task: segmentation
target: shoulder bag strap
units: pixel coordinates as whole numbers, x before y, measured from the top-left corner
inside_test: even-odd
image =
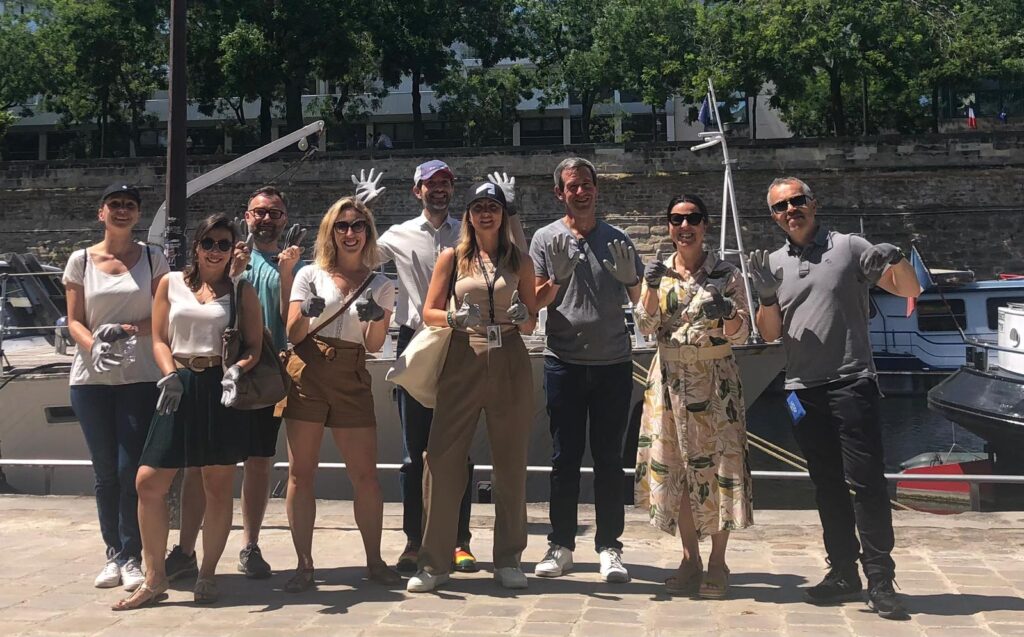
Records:
[[[321,323],[314,329],[308,332],[306,338],[311,338],[328,325],[344,313],[350,306],[366,289],[377,274],[371,271],[367,278],[362,283],[349,297],[343,304],[340,309],[329,318]]]

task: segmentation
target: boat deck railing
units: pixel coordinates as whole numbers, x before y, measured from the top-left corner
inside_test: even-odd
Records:
[[[980,371],[987,371],[991,364],[989,358],[990,352],[1024,355],[1024,350],[1001,346],[995,342],[973,337],[968,337],[965,339],[966,347],[966,365]]]

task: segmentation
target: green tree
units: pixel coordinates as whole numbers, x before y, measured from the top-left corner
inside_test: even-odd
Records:
[[[534,73],[521,66],[513,66],[508,68],[470,69],[463,73],[452,73],[433,86],[441,101],[437,111],[444,119],[464,124],[465,130],[465,141],[467,146],[483,146],[488,140],[501,137],[507,126],[518,119],[517,108],[520,101],[531,99],[534,95]]]
[[[24,102],[41,91],[42,66],[39,59],[39,41],[33,30],[31,17],[2,14],[0,18],[0,139],[4,136],[7,128],[16,120],[18,115],[31,114],[31,110],[23,106]],[[15,106],[20,107],[18,113],[10,112]]]

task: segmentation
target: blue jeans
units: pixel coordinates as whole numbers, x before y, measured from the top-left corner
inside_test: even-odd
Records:
[[[586,447],[589,416],[590,445],[594,464],[594,487],[597,524],[594,549],[623,548],[619,539],[624,529],[624,475],[622,461],[624,437],[628,427],[630,400],[632,395],[632,362],[604,365],[583,365],[566,363],[552,356],[546,356],[544,381],[553,447],[549,515],[553,531],[548,536],[549,541],[574,551],[578,525],[577,510],[580,487],[580,471]]]
[[[70,387],[71,405],[81,425],[93,464],[96,499],[101,535],[106,547],[106,558],[122,565],[132,558],[141,560],[141,540],[137,512],[136,474],[159,392],[154,383],[135,383],[124,385],[76,385]]]
[[[423,532],[423,479],[424,467],[423,454],[427,446],[434,411],[423,406],[399,386],[397,392],[399,413],[403,431],[404,455],[400,476],[403,502],[403,530],[409,543],[417,546],[421,545]],[[459,546],[468,545],[471,535],[469,527],[473,477],[473,465],[468,458],[469,476],[460,506],[457,541]],[[398,357],[402,354],[414,334],[412,328],[401,326],[396,349]]]

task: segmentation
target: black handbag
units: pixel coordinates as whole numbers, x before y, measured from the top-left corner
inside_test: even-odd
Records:
[[[273,345],[273,339],[268,329],[264,326],[260,358],[255,367],[242,374],[236,382],[237,388],[235,398],[228,407],[241,410],[256,410],[275,405],[287,396],[291,380]],[[237,362],[245,348],[241,332],[238,327],[243,283],[240,281],[234,285],[234,289],[230,299],[230,316],[228,326],[223,335],[222,356],[222,366],[225,371]]]

